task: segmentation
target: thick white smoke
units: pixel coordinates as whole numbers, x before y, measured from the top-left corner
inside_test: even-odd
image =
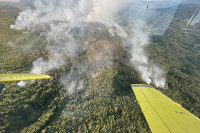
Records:
[[[137,22],[132,26],[131,31],[125,32],[126,31],[124,27],[119,25],[117,21],[119,18],[118,13],[122,10],[126,9],[126,1],[130,0],[35,0],[33,4],[34,8],[25,10],[20,13],[14,25],[10,25],[12,29],[21,30],[26,30],[27,32],[31,32],[40,31],[41,36],[45,37],[49,44],[46,49],[50,54],[47,60],[40,58],[33,62],[32,73],[44,73],[52,70],[57,69],[67,64],[66,58],[71,57],[77,56],[77,52],[81,49],[82,44],[79,44],[71,33],[74,29],[78,27],[81,31],[79,36],[84,36],[84,28],[86,23],[91,22],[98,22],[104,24],[108,27],[109,32],[113,35],[117,34],[125,39],[131,47],[131,51],[132,57],[131,62],[136,70],[138,71],[144,81],[148,83],[154,83],[158,87],[164,87],[165,83],[164,72],[157,66],[155,64],[149,63],[147,52],[145,51],[149,43],[149,35],[144,32],[143,28],[144,22]],[[82,85],[84,81],[80,79],[76,79],[71,75],[70,81],[72,82],[66,84],[62,77],[61,79],[66,87],[68,86],[68,93],[72,93],[73,88],[82,88],[84,87],[77,87]],[[93,63],[92,65],[103,64],[109,65],[104,62],[100,63],[106,59],[102,58],[100,62]],[[138,10],[141,5],[135,0],[134,1],[138,6]],[[88,65],[81,66],[89,68]],[[144,4],[141,9],[144,9],[145,13]],[[141,16],[137,14],[136,16]]]
[[[21,30],[27,29],[30,30],[34,29],[35,26],[44,24],[48,24],[52,22],[53,21],[57,21],[70,22],[70,24],[77,25],[75,24],[80,24],[80,22],[98,22],[109,25],[113,25],[115,21],[115,16],[118,12],[123,6],[121,5],[124,5],[122,0],[114,0],[116,1],[110,0],[76,0],[78,1],[72,0],[35,0],[34,3],[35,10],[29,9],[21,12],[17,18],[17,19],[14,25],[11,25],[11,28]]]
[[[17,83],[17,86],[22,87],[26,86],[26,82],[25,81],[21,81]]]
[[[114,18],[115,16],[114,15],[121,9],[121,5],[119,4],[123,1],[121,0],[93,0],[93,8],[89,14],[87,16],[85,20],[88,22],[100,22],[105,24],[110,25],[112,26],[115,22],[115,18]],[[85,1],[87,0],[83,0]]]
[[[138,21],[134,23],[128,38],[130,39],[128,41],[131,45],[131,49],[132,57],[130,62],[134,67],[140,74],[143,81],[144,80],[147,84],[153,83],[157,86],[155,87],[159,87],[163,88],[167,86],[165,86],[166,81],[165,76],[165,72],[161,69],[154,63],[150,62],[148,58],[147,51],[146,51],[149,44],[149,34],[143,30],[141,30],[144,25],[144,24],[142,21],[138,20]]]

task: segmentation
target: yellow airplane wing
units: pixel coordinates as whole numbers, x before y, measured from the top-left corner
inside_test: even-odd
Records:
[[[183,108],[178,104],[173,101],[157,90],[151,87],[152,86],[137,84],[132,84],[131,86],[135,94],[136,98],[139,103],[140,106],[147,121],[152,132],[153,133],[200,133],[200,120],[196,117]]]
[[[16,81],[30,80],[43,79],[47,79],[51,78],[51,77],[47,75],[37,74],[0,74],[0,82]]]

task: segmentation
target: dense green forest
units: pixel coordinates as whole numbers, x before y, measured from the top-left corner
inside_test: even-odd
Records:
[[[105,33],[95,33],[95,39],[90,40],[89,44],[93,45],[97,49],[92,49],[81,55],[77,61],[72,58],[65,59],[71,63],[56,70],[50,71],[48,74],[53,77],[49,80],[43,80],[37,81],[25,87],[18,87],[16,82],[6,83],[5,87],[0,95],[0,132],[66,132],[134,132],[138,133],[143,132],[150,132],[149,128],[130,86],[130,84],[144,83],[139,77],[136,71],[129,65],[128,61],[129,55],[127,51],[122,45],[122,40],[118,37],[109,35],[105,30]],[[200,24],[186,27],[185,21],[197,7],[195,5],[191,6],[180,5],[170,26],[166,31],[164,35],[152,35],[151,40],[152,44],[149,46],[150,58],[164,68],[167,73],[167,79],[168,89],[156,88],[169,97],[180,104],[185,108],[198,117],[200,117],[200,39]],[[19,11],[17,8],[2,6],[0,9],[6,8],[7,11],[0,10],[0,73],[24,73],[29,72],[33,61],[40,57],[47,58],[48,54],[45,50],[43,40],[37,33],[31,34],[25,34],[21,31],[12,30],[9,26],[14,23],[16,16]],[[65,95],[65,89],[59,80],[62,75],[77,67],[78,61],[81,62],[82,59],[88,59],[95,60],[94,56],[104,49],[100,46],[111,44],[115,46],[115,53],[112,57],[115,62],[95,76],[89,76],[85,77],[84,89],[77,91],[71,95]],[[29,47],[28,42],[32,42],[35,46]],[[183,12],[185,17],[181,17]],[[99,69],[97,67],[92,69]]]

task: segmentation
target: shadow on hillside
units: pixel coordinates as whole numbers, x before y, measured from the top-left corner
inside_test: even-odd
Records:
[[[124,95],[129,96],[134,95],[133,92],[131,88],[131,84],[138,84],[143,82],[136,76],[135,77],[132,75],[122,71],[123,72],[120,72],[114,77],[112,85],[114,89],[114,94],[120,96],[126,96]]]

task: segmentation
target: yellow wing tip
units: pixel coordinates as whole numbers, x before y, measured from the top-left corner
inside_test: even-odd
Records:
[[[49,79],[52,77],[48,75],[47,76],[46,74],[46,78]]]
[[[182,107],[179,103],[175,102],[174,102],[177,106]]]

